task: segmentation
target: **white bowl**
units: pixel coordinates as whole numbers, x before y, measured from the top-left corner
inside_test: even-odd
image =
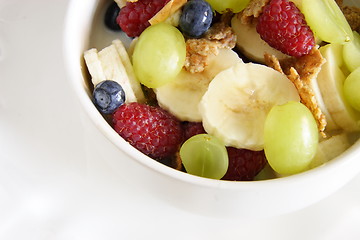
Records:
[[[326,197],[336,191],[360,172],[360,141],[356,142],[353,146],[337,158],[322,166],[297,175],[276,179],[248,182],[234,182],[209,179],[198,177],[175,170],[153,160],[136,150],[120,137],[106,122],[94,106],[90,98],[89,88],[86,81],[85,67],[83,61],[83,52],[89,48],[90,37],[94,17],[102,13],[98,11],[108,0],[89,0],[85,1],[71,0],[68,8],[68,12],[65,20],[64,43],[64,58],[67,68],[69,79],[85,111],[95,126],[112,142],[118,156],[105,160],[110,162],[120,174],[128,169],[122,160],[139,163],[131,166],[135,166],[135,171],[139,172],[137,180],[158,197],[176,206],[191,212],[216,217],[233,217],[242,218],[267,217],[292,212],[308,206]],[[106,45],[115,35],[104,32],[104,42],[100,43]]]

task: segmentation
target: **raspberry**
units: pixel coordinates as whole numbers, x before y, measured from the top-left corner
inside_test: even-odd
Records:
[[[253,179],[265,166],[267,162],[264,151],[253,151],[245,149],[239,149],[231,147],[227,147],[228,154],[229,158],[229,164],[228,169],[226,173],[222,179],[224,180],[245,181],[253,180]]]
[[[173,156],[178,150],[183,138],[183,134],[181,124],[175,117],[161,108],[138,103],[134,103],[124,104],[115,111],[113,115],[113,122],[115,131],[137,149],[146,155],[157,160],[158,160]]]
[[[206,133],[201,122],[184,122],[183,127],[184,125],[184,141],[185,141],[193,136],[198,135],[196,134],[201,134]]]
[[[269,4],[265,7],[263,12],[260,16],[256,28],[262,39],[272,47],[290,56],[299,57],[308,54],[315,44],[314,36],[313,33],[307,24],[303,15],[293,2],[289,2],[288,0],[271,0]]]
[[[127,2],[125,7],[122,8],[117,18],[117,22],[120,26],[123,31],[130,37],[136,37],[140,35],[150,24],[148,20],[150,20],[156,13],[160,11],[163,7],[169,0],[139,0],[135,2]]]

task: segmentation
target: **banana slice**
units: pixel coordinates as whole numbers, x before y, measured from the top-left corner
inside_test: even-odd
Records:
[[[140,82],[137,80],[130,58],[130,56],[121,40],[117,39],[112,41],[112,45],[114,45],[120,57],[122,63],[126,71],[127,77],[128,77],[128,81],[131,86],[131,88],[133,91],[138,102],[145,102],[145,99]]]
[[[325,116],[327,125],[326,126],[325,130],[329,132],[330,131],[338,130],[339,128],[339,127],[335,122],[331,116],[329,111],[324,101],[318,84],[317,79],[313,79],[310,83],[310,86],[313,92],[316,99],[318,105],[321,110],[321,111]]]
[[[123,88],[125,92],[126,96],[126,102],[144,102],[145,98],[140,84],[136,78],[128,55],[126,50],[124,46],[120,40],[114,40],[111,45],[103,49],[99,52],[95,48],[85,51],[84,56],[85,61],[89,72],[92,78],[92,83],[95,85],[104,80],[112,80],[118,82]]]
[[[338,156],[350,147],[351,145],[349,138],[346,133],[340,133],[320,142],[319,143],[318,147],[317,152],[309,167],[310,169],[321,165]]]
[[[272,55],[281,60],[290,57],[269,46],[265,41],[261,39],[260,35],[257,33],[256,29],[255,24],[242,24],[240,19],[239,19],[237,14],[231,19],[231,26],[237,37],[237,47],[241,52],[243,54],[252,61],[261,63],[265,63],[264,56],[265,53]]]
[[[161,87],[154,89],[159,105],[170,112],[179,119],[183,121],[190,121],[199,122],[203,120],[198,109],[198,105],[202,97],[206,91],[210,82],[219,72],[232,66],[237,63],[243,63],[242,61],[235,52],[229,49],[219,49],[219,54],[215,56],[210,57],[208,64],[203,72],[199,73],[191,73],[182,68],[181,72],[178,75],[175,80]]]
[[[226,146],[230,146],[238,148],[243,148],[257,151],[263,149],[263,134],[264,122],[267,115],[271,108],[275,105],[283,104],[289,101],[300,101],[298,93],[295,87],[287,77],[271,68],[258,64],[249,63],[247,64],[238,64],[219,73],[211,82],[199,105],[199,109],[203,119],[203,124],[205,129],[208,133],[216,136],[224,142]]]
[[[84,57],[87,67],[87,68],[91,76],[91,80],[93,84],[94,85],[106,79],[106,78],[105,74],[103,70],[101,61],[99,60],[98,53],[97,49],[93,48],[88,50],[84,53]]]
[[[126,2],[128,1],[124,0],[114,0],[117,4],[119,7],[120,8],[124,7],[125,5],[126,7]]]
[[[336,124],[346,131],[351,132],[360,130],[360,113],[355,110],[347,103],[343,93],[343,84],[346,78],[340,67],[342,63],[342,57],[339,57],[338,51],[341,51],[342,46],[337,44],[329,44],[324,46],[319,49],[323,56],[327,61],[323,66],[317,78],[318,85],[320,89],[323,100],[326,106],[329,113]]]

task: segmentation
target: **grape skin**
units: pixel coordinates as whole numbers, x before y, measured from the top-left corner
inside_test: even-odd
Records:
[[[228,9],[232,9],[230,10],[234,13],[237,13],[244,9],[248,4],[251,1],[249,0],[207,0],[213,9],[220,13],[222,13],[226,11]]]
[[[345,64],[350,72],[354,71],[356,68],[360,67],[360,35],[355,31],[352,33],[354,34],[354,38],[353,41],[347,42],[349,43],[344,44],[343,51],[343,57]]]
[[[186,55],[186,46],[184,37],[176,27],[166,23],[160,23],[149,27],[141,34],[135,47],[133,55],[133,63],[134,71],[137,77],[142,84],[150,88],[154,88],[159,87],[173,80],[181,70],[184,64]]]
[[[360,67],[359,67],[351,73],[350,74],[346,79],[344,83],[344,95],[347,100],[352,107],[357,110],[360,111],[360,96],[359,92],[360,86]]]
[[[301,9],[309,26],[313,31],[315,36],[326,42],[331,43],[338,43],[343,44],[349,41],[353,38],[353,34],[351,29],[345,17],[340,9],[334,0],[303,0],[301,5]]]
[[[316,152],[318,144],[318,131],[316,123],[309,109],[301,103],[293,101],[291,101],[283,105],[274,106],[270,111],[265,121],[264,132],[264,146],[265,154],[270,165],[276,172],[286,175],[298,173],[307,169]]]
[[[217,138],[211,135],[207,134],[199,134],[190,138],[181,146],[180,151],[180,156],[187,173],[203,177],[215,179],[221,179],[225,174],[228,168],[229,161],[227,151],[225,145]]]

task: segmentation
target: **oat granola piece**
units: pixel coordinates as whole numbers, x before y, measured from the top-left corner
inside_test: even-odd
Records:
[[[319,106],[313,90],[309,84],[302,80],[299,74],[295,69],[296,68],[291,67],[289,70],[289,75],[286,76],[293,82],[295,86],[298,90],[301,101],[312,113],[317,123],[318,128],[321,135],[322,135],[325,139],[326,135],[324,132],[327,124],[325,115],[322,112]]]
[[[260,16],[263,11],[263,8],[271,1],[269,0],[251,0],[248,5],[238,16],[239,20],[240,19],[242,24],[251,24],[254,18],[256,18]]]
[[[283,74],[286,74],[284,73],[279,60],[273,55],[272,55],[265,53],[264,56],[265,62],[267,66],[272,68],[277,71]]]
[[[188,39],[186,42],[186,58],[184,66],[186,70],[192,73],[196,73],[204,71],[204,70],[207,65],[208,56],[213,55],[217,55],[219,50],[219,43],[216,41],[211,41],[207,39],[202,38],[200,39]]]
[[[297,89],[302,102],[312,113],[317,123],[320,134],[324,137],[327,135],[324,132],[327,124],[325,115],[321,110],[318,104],[312,84],[313,81],[316,81],[317,76],[326,60],[322,57],[317,47],[315,47],[309,54],[299,58],[293,58],[285,60],[281,62],[275,57],[269,54],[265,54],[265,60],[267,65],[280,72],[285,74],[293,83]]]
[[[236,43],[236,36],[233,31],[231,27],[224,22],[220,22],[214,24],[206,33],[203,38],[197,39],[190,39],[186,40],[186,58],[184,68],[188,71],[192,73],[203,72],[208,63],[208,57],[211,55],[216,55],[219,53],[219,49],[224,48],[231,49],[235,47]]]
[[[342,7],[343,5],[343,0],[335,0],[335,1],[339,7]]]
[[[359,7],[351,6],[344,6],[342,9],[343,12],[352,30],[356,31],[360,33],[360,9]]]
[[[230,26],[223,22],[218,22],[220,23],[215,23],[205,34],[204,38],[209,40],[212,41],[216,41],[220,44],[220,48],[226,48],[231,49],[235,47],[236,43],[236,36]]]
[[[299,74],[302,80],[307,82],[306,83],[306,84],[310,84],[310,80],[311,81],[316,78],[321,69],[321,67],[325,62],[326,61],[322,56],[319,50],[318,51],[319,46],[315,46],[310,52],[310,53],[299,58],[292,58],[284,60],[281,64],[283,67],[285,74],[289,74],[287,71],[292,67],[294,67]]]
[[[184,5],[187,1],[188,0],[170,0],[162,9],[149,20],[149,23],[152,25],[159,23],[164,21],[172,15],[179,11]]]

